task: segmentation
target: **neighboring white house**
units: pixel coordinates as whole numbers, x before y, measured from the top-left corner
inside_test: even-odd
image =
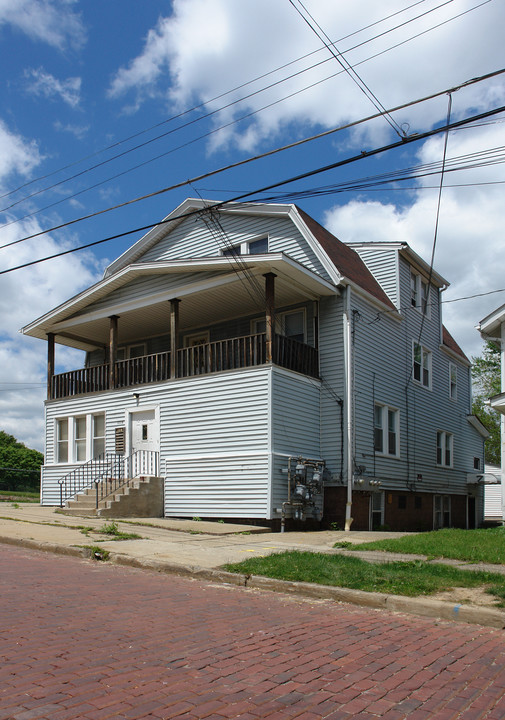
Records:
[[[505,457],[505,305],[503,305],[490,314],[480,322],[478,328],[484,340],[490,340],[496,343],[501,349],[501,393],[488,399],[490,406],[501,413],[501,456],[502,460],[501,481],[501,515],[502,521],[505,525],[505,468],[503,460]]]
[[[210,208],[205,201],[188,199],[108,267],[102,280],[25,327],[22,333],[48,341],[48,398],[46,402],[46,453],[42,476],[41,503],[59,505],[63,477],[87,477],[90,483],[105,474],[99,459],[152,458],[150,469],[139,463],[134,474],[160,474],[164,479],[165,515],[277,521],[283,517],[311,516],[355,530],[386,525],[399,531],[447,526],[476,527],[484,517],[482,485],[473,480],[483,469],[484,428],[471,413],[470,363],[442,323],[441,293],[448,283],[404,243],[374,243],[372,237],[351,245],[343,244],[296,205],[233,202]],[[83,369],[55,374],[55,344],[84,350]],[[324,477],[324,500],[318,492]]]

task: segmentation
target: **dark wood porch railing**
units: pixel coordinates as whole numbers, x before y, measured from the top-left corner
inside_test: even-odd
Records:
[[[177,350],[177,358],[175,366],[175,378],[170,378],[170,351],[116,362],[114,388],[134,387],[139,385],[262,365],[266,363],[266,337],[263,333],[213,342]],[[109,382],[109,364],[104,364],[52,376],[51,391],[51,398],[56,399],[111,389]],[[318,353],[315,348],[280,335],[274,335],[272,359],[274,364],[314,377],[318,377]]]

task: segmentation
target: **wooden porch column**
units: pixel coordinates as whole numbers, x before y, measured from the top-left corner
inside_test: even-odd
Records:
[[[55,364],[55,337],[54,333],[47,333],[48,348],[47,371],[47,399],[52,399],[52,379],[54,374]]]
[[[116,365],[117,359],[117,348],[118,322],[119,316],[114,315],[109,317],[110,322],[109,335],[109,389],[112,389],[116,387],[117,377]]]
[[[265,279],[266,314],[266,362],[271,363],[273,359],[273,346],[275,327],[275,319],[274,288],[276,275],[271,272],[264,275]]]
[[[170,379],[175,379],[177,376],[177,357],[179,325],[179,307],[180,299],[173,298],[170,301]]]

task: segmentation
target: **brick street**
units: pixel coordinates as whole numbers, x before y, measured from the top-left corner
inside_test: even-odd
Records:
[[[227,718],[285,720],[349,720],[353,719],[418,720],[502,720],[505,716],[505,632],[486,628],[390,614],[327,602],[316,602],[202,582],[22,549],[0,545],[0,720],[104,720],[108,718],[143,719],[221,720]]]

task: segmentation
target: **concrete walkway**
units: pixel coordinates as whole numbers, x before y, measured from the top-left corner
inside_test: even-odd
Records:
[[[105,550],[112,562],[159,571],[284,592],[355,603],[361,605],[505,628],[505,610],[486,607],[476,607],[422,597],[410,598],[301,583],[293,583],[246,575],[236,575],[219,570],[223,565],[252,557],[290,550],[321,552],[357,556],[353,551],[334,548],[335,542],[344,541],[358,544],[378,539],[399,537],[408,533],[327,531],[272,533],[269,528],[198,520],[129,518],[115,521],[120,531],[139,534],[141,538],[118,541],[98,531],[112,521],[96,518],[72,517],[58,513],[57,509],[26,503],[0,503],[0,543],[18,545],[63,554],[89,556],[96,552],[99,559]],[[373,562],[389,562],[427,558],[418,556],[366,551],[358,553],[360,558]],[[505,574],[505,566],[472,565],[452,560],[432,560],[471,570],[487,570]]]

